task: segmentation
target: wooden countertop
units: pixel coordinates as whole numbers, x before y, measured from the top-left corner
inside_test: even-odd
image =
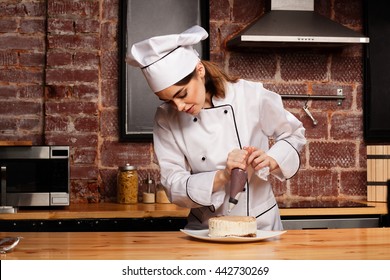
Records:
[[[390,259],[390,228],[365,228],[359,229],[290,230],[275,239],[264,240],[251,243],[221,243],[207,242],[192,238],[179,231],[171,232],[39,232],[29,232],[13,233],[1,232],[0,237],[13,236],[19,236],[24,237],[14,250],[5,254],[0,254],[0,260],[65,260],[69,259],[74,260],[175,260],[194,260],[198,259],[207,260],[221,260],[226,259],[247,260],[266,259],[327,260]]]
[[[189,209],[180,207],[173,204],[141,204],[127,205],[115,203],[98,203],[94,204],[74,204],[68,207],[56,208],[40,208],[18,209],[17,213],[11,214],[0,213],[0,220],[7,220],[44,219],[42,220],[50,219],[54,220],[59,219],[90,219],[129,218],[149,218],[172,217],[183,218],[188,216]],[[386,203],[367,203],[369,207],[331,208],[284,208],[280,209],[281,216],[302,216],[345,215],[385,215],[387,212]]]

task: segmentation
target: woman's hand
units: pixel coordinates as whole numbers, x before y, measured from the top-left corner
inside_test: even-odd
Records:
[[[240,168],[244,170],[246,170],[248,166],[247,160],[249,155],[249,151],[242,149],[233,149],[228,155],[227,161],[226,164],[226,168],[223,170],[218,170],[214,179],[213,192],[219,191],[230,179],[231,174],[231,170],[235,168]]]
[[[231,170],[235,168],[239,168],[245,170],[247,169],[248,163],[247,161],[250,154],[251,153],[247,150],[243,149],[233,149],[228,155],[226,166],[226,170],[230,176]]]
[[[244,147],[244,150],[248,151],[249,156],[248,156],[247,160],[247,164],[250,165],[257,171],[265,167],[269,167],[270,171],[270,172],[278,168],[278,165],[276,161],[271,157],[267,155],[264,151],[251,146],[252,147]]]

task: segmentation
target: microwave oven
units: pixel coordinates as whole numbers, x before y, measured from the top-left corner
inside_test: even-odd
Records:
[[[69,146],[0,146],[1,188],[1,206],[8,206],[19,207],[26,206],[68,206],[70,202],[70,169]]]

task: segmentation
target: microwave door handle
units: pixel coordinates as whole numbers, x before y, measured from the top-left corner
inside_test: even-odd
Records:
[[[1,206],[6,206],[6,166],[1,166]]]

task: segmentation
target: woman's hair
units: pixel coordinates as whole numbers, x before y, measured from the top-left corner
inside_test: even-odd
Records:
[[[214,97],[221,98],[225,97],[225,83],[230,82],[234,83],[238,81],[239,77],[230,75],[218,67],[215,63],[203,60],[201,61],[205,68],[205,84],[206,92],[210,93]],[[195,69],[194,71],[175,84],[178,85],[184,85],[188,84],[193,77],[197,74]]]

